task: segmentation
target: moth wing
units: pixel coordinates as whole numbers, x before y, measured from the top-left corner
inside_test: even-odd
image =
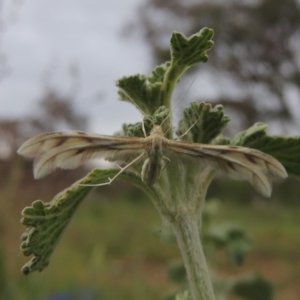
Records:
[[[26,141],[18,150],[18,154],[28,157],[34,158],[34,178],[41,178],[52,172],[57,167],[64,169],[73,169],[81,165],[89,159],[102,157],[107,158],[111,156],[125,158],[125,157],[134,155],[136,156],[142,153],[144,148],[143,146],[144,138],[125,137],[109,136],[93,134],[77,131],[71,131],[69,132],[53,132],[40,134]]]
[[[231,177],[240,180],[247,180],[258,192],[267,197],[271,196],[272,186],[272,180],[283,179],[287,177],[286,171],[282,164],[278,160],[273,157],[258,150],[244,147],[234,146],[221,146],[201,144],[193,144],[182,142],[170,141],[169,149],[175,152],[196,159],[205,164],[212,166],[213,168],[220,169]]]

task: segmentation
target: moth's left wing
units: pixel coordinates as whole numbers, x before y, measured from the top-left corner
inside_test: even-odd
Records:
[[[250,148],[235,146],[225,146],[201,144],[196,144],[173,141],[168,141],[168,147],[170,150],[185,156],[196,159],[200,162],[221,170],[233,178],[242,180],[246,180],[259,192],[268,198],[271,194],[272,188],[271,184],[273,180],[286,178],[287,174],[285,169],[280,162],[273,157],[260,151]]]
[[[43,133],[28,140],[17,150],[18,154],[28,157],[34,158],[34,178],[41,178],[52,172],[57,167],[64,169],[73,169],[81,165],[88,159],[102,157],[106,158],[111,156],[118,155],[123,157],[127,155],[134,155],[136,156],[142,153],[144,149],[144,138],[110,136],[91,134],[79,131],[72,131],[68,132],[55,132]]]

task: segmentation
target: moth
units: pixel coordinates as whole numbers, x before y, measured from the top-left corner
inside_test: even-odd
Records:
[[[197,164],[208,165],[216,169],[220,169],[231,177],[246,180],[260,193],[269,198],[272,189],[271,184],[273,180],[286,178],[287,174],[285,169],[280,162],[273,157],[260,151],[245,147],[225,145],[214,145],[195,143],[191,143],[174,140],[170,140],[165,137],[161,127],[155,124],[149,136],[143,138],[137,137],[108,136],[88,133],[79,131],[42,133],[28,140],[19,148],[18,153],[26,157],[34,158],[34,176],[36,179],[41,178],[52,172],[57,167],[64,169],[73,169],[81,165],[88,159],[101,157],[106,158],[113,156],[120,157],[136,157],[125,168],[121,168],[120,172],[113,178],[109,179],[109,183],[128,167],[135,163],[140,159],[145,158],[141,173],[141,179],[147,184],[151,186],[157,182],[161,174],[167,166],[169,161],[166,153],[174,153],[182,158],[192,159]]]

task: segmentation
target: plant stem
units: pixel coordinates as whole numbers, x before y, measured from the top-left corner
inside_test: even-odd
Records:
[[[190,286],[190,290],[193,300],[215,300],[213,289],[201,242],[200,237],[198,219],[196,215],[192,217],[193,216],[188,215],[187,217],[183,217],[171,224],[179,246],[180,250],[182,254]]]

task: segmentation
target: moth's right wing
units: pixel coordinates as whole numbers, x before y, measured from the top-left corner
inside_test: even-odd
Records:
[[[52,172],[57,167],[64,169],[73,169],[81,165],[87,160],[93,158],[118,156],[116,157],[136,156],[140,155],[144,150],[144,138],[110,136],[91,134],[79,131],[71,131],[69,132],[55,132],[43,133],[28,140],[17,150],[18,154],[27,157],[34,158],[34,176],[36,179],[41,178]]]
[[[267,197],[271,195],[272,188],[271,184],[273,180],[278,180],[286,178],[288,176],[286,171],[282,164],[278,160],[271,156],[258,150],[245,147],[230,145],[214,145],[169,141],[168,146],[169,149],[182,156],[186,156],[199,162],[211,166],[217,170],[221,170],[230,176],[230,177],[242,180],[247,180],[258,192]]]

